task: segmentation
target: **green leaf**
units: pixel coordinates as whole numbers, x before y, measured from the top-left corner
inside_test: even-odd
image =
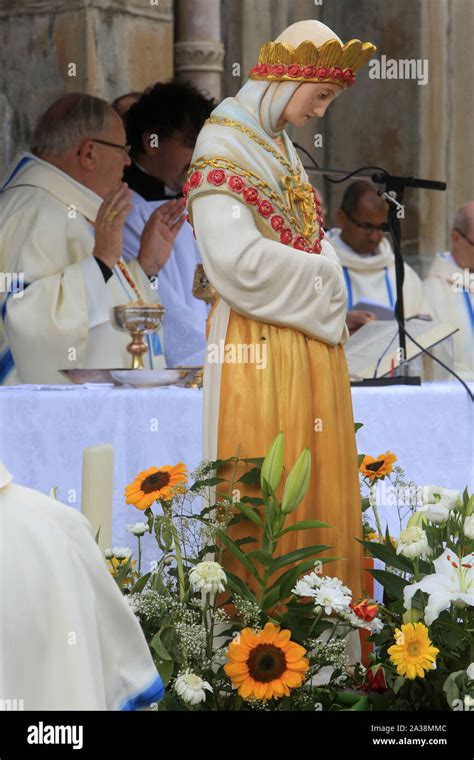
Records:
[[[240,479],[235,482],[237,483],[243,483],[249,485],[260,485],[260,468],[253,468],[247,472],[242,475]]]
[[[171,660],[163,660],[156,655],[153,658],[157,669],[165,687],[169,684],[173,673],[174,667],[174,662]]]
[[[227,570],[226,571],[227,581],[227,585],[229,589],[233,592],[254,603],[257,601],[255,596],[249,587],[239,577]]]
[[[395,695],[397,695],[400,690],[404,684],[406,680],[404,676],[398,676],[395,680],[392,688]]]
[[[321,521],[315,520],[306,520],[298,522],[291,526],[285,529],[279,533],[280,537],[287,533],[302,530],[316,528],[329,528],[334,527],[326,523]]]
[[[371,507],[370,500],[368,497],[365,497],[361,499],[361,502],[362,512],[364,512],[366,511]]]
[[[170,654],[166,648],[161,640],[161,628],[154,636],[151,642],[150,641],[150,646],[158,656],[161,660],[171,660],[172,658]]]
[[[356,422],[354,424],[354,432],[357,433],[359,429],[361,429],[364,425],[364,423]]]
[[[242,502],[257,507],[257,506],[261,506],[264,504],[264,500],[260,497],[256,497],[244,496],[239,500]]]
[[[142,591],[151,575],[151,572],[141,576],[136,582],[133,587],[131,591],[131,593],[138,593]]]
[[[369,570],[373,576],[388,592],[392,596],[396,599],[402,599],[405,586],[409,585],[408,581],[387,571],[381,570]]]
[[[387,565],[394,567],[404,572],[411,574],[414,572],[413,565],[409,560],[397,554],[391,546],[373,541],[361,541],[362,544],[372,556],[382,561]]]
[[[238,508],[243,514],[248,519],[261,528],[263,528],[264,524],[259,514],[255,510],[248,506],[244,503],[240,502],[234,502],[234,506]]]
[[[223,482],[227,482],[226,479],[218,477],[206,478],[208,479],[199,480],[194,483],[189,490],[193,492],[199,490],[203,487],[211,487],[218,484]]]
[[[254,464],[261,467],[263,463],[264,459],[264,457],[257,457],[253,458],[243,458],[240,460],[246,463],[253,464]]]
[[[285,566],[291,563],[300,561],[310,556],[314,556],[327,549],[332,548],[330,545],[312,545],[314,546],[304,547],[285,554],[279,557],[275,560],[274,569],[276,571]]]
[[[262,564],[266,567],[270,567],[274,560],[272,554],[268,552],[261,550],[254,550],[247,553],[247,557],[251,558],[256,560]]]
[[[252,563],[247,557],[245,553],[241,551],[239,547],[231,538],[221,531],[219,531],[219,536],[221,540],[225,543],[228,549],[251,574],[261,583],[261,579],[256,569]]]

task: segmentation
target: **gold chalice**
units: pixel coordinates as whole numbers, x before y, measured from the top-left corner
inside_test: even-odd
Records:
[[[113,327],[120,331],[129,333],[132,339],[127,346],[127,350],[132,358],[131,369],[144,369],[143,355],[147,352],[148,348],[144,336],[158,331],[162,323],[164,315],[164,307],[159,304],[148,304],[138,301],[134,301],[110,308],[110,320]]]

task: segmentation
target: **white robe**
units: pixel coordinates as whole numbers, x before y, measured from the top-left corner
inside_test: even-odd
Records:
[[[336,253],[343,268],[348,294],[348,310],[353,309],[359,300],[367,299],[380,304],[394,308],[396,299],[395,257],[389,241],[384,238],[377,248],[375,255],[360,255],[342,240],[340,236],[340,229],[334,228],[327,232],[327,236]],[[422,309],[422,289],[421,280],[413,269],[405,262],[405,277],[403,289],[405,318],[418,314]]]
[[[157,672],[144,635],[139,623],[109,572],[99,549],[94,540],[89,522],[77,511],[37,491],[11,483],[12,477],[0,461],[0,704],[8,705],[8,700],[21,700],[23,710],[133,710],[159,700],[163,694],[163,684]]]
[[[454,371],[465,380],[474,381],[474,274],[465,271],[455,262],[449,252],[437,254],[427,276],[423,282],[424,304],[423,310],[432,314],[435,319],[444,322],[448,322],[459,329],[453,336]],[[438,368],[434,367],[435,373],[434,378],[438,378]],[[442,360],[447,362],[447,358],[443,355]],[[451,375],[448,379],[455,379]]]
[[[206,344],[205,329],[209,307],[206,303],[195,298],[192,293],[195,267],[202,262],[191,225],[185,221],[178,234],[170,257],[158,275],[158,293],[165,310],[163,327],[164,339],[164,351],[167,367],[203,365]],[[127,263],[132,262],[138,256],[142,231],[152,212],[167,201],[146,201],[138,193],[132,192],[133,207],[126,221],[124,232],[124,258]]]
[[[109,315],[110,308],[137,299],[133,290],[117,266],[107,283],[92,253],[94,245],[93,224],[102,201],[100,197],[49,163],[27,153],[19,158],[14,169],[1,185],[0,200],[0,270],[25,283],[15,291],[13,287],[3,294],[0,340],[0,382],[4,384],[25,383],[65,383],[67,379],[57,370],[69,368],[128,368],[132,362],[126,348],[131,336],[115,330],[111,325]],[[129,272],[144,300],[150,303],[158,302],[158,293],[136,260],[129,264]],[[164,366],[164,357],[158,336],[148,336],[148,351],[144,358],[147,368]]]

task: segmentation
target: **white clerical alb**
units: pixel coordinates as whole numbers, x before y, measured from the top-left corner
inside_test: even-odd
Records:
[[[396,300],[395,256],[388,240],[383,238],[377,247],[374,255],[364,254],[359,254],[340,238],[340,228],[333,228],[326,233],[329,240],[336,252],[343,269],[348,295],[348,310],[353,309],[359,300],[368,300],[394,308]],[[411,267],[405,263],[405,277],[403,289],[405,317],[414,316],[421,312],[422,300],[422,286],[419,277]]]
[[[11,281],[4,290],[0,331],[0,383],[65,383],[65,378],[57,370],[72,368],[122,368],[130,366],[131,359],[126,349],[131,337],[113,329],[109,319],[110,308],[136,299],[136,294],[119,267],[114,267],[113,274],[106,283],[98,263],[92,255],[94,244],[94,221],[102,201],[100,197],[51,164],[25,152],[16,162],[0,189],[0,271],[9,275]],[[144,301],[150,303],[159,302],[157,291],[136,260],[123,265]],[[158,336],[148,337],[148,352],[144,359],[148,368],[165,366],[161,340]]]
[[[431,314],[440,321],[446,321],[459,329],[453,336],[454,364],[454,371],[466,380],[474,380],[474,274],[460,267],[449,252],[443,252],[436,255],[427,276],[423,282],[424,300],[423,310]]]
[[[164,690],[139,623],[106,567],[105,561],[93,538],[90,523],[77,511],[37,491],[11,483],[12,477],[0,461],[0,705],[19,704],[25,710],[132,710],[147,706],[161,699]]]

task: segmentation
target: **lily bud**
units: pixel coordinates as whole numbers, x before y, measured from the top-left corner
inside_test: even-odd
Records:
[[[262,464],[261,471],[261,485],[263,496],[266,497],[269,495],[267,485],[275,492],[281,479],[283,467],[284,441],[284,435],[281,431],[275,438],[268,451]]]
[[[428,519],[425,511],[416,511],[410,518],[407,524],[407,528],[410,527],[423,527],[428,521]]]
[[[309,486],[311,467],[311,457],[309,448],[305,448],[292,468],[289,474],[285,484],[281,506],[281,511],[285,514],[290,514],[295,510],[304,497]]]

